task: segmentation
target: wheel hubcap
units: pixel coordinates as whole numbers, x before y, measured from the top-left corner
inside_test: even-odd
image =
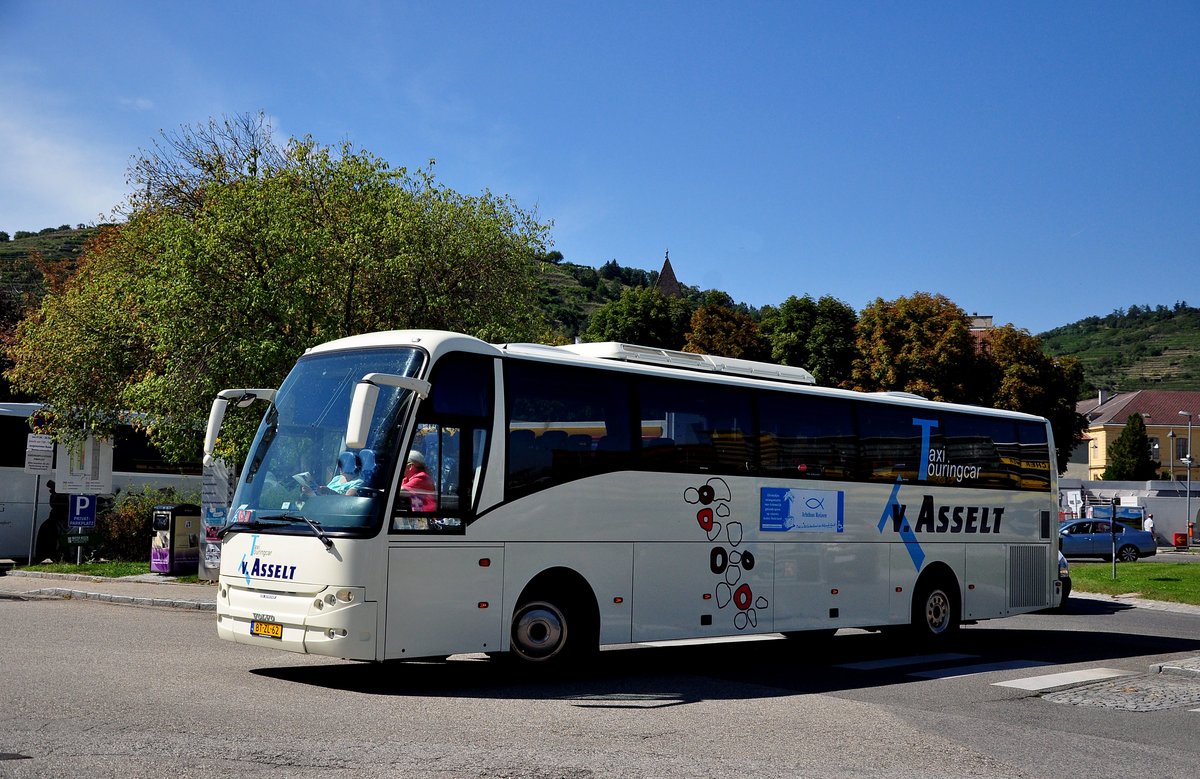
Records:
[[[928,595],[925,611],[927,627],[933,634],[939,634],[946,630],[949,624],[950,616],[950,608],[949,601],[944,592],[937,590]]]
[[[512,634],[513,649],[527,660],[546,660],[557,654],[565,644],[567,629],[566,621],[561,611],[551,603],[530,603],[522,609],[514,622]]]

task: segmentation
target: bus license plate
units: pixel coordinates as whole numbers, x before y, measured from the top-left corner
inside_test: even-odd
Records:
[[[277,623],[257,621],[251,621],[251,635],[262,636],[277,639],[282,639],[283,628],[281,624]]]

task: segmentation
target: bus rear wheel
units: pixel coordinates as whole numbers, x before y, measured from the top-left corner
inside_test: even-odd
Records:
[[[566,657],[569,649],[573,646],[571,624],[568,611],[549,601],[535,600],[522,604],[514,615],[511,633],[511,646],[514,653],[524,660],[531,662],[551,662]]]
[[[914,600],[911,626],[913,635],[918,641],[947,641],[957,630],[959,623],[956,591],[941,581],[932,581],[920,587]]]

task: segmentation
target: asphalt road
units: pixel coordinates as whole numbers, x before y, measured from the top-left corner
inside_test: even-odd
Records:
[[[589,777],[628,776],[1013,777],[1194,776],[1200,749],[1200,676],[1149,674],[1150,664],[1200,657],[1200,614],[1141,608],[1103,600],[1074,599],[1067,613],[1029,615],[965,628],[958,644],[945,652],[923,655],[885,635],[844,631],[825,645],[782,639],[659,648],[630,647],[603,652],[589,669],[551,678],[480,656],[457,656],[441,663],[360,664],[273,652],[218,641],[211,613],[74,600],[0,600],[0,776],[276,776]],[[1041,685],[1048,675],[1075,672],[1123,674],[1050,688],[1025,689],[997,684]]]

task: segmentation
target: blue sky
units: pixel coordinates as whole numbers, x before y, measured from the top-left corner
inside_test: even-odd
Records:
[[[452,2],[81,2],[0,0],[0,231],[94,222],[124,200],[129,159],[165,131],[227,115],[263,111],[282,137],[309,134],[324,144],[349,141],[397,166],[419,167],[433,157],[440,181],[460,191],[506,193],[553,224],[554,245],[570,261],[658,269],[668,248],[679,280],[755,305],[778,304],[791,295],[832,295],[855,307],[920,291],[944,294],[962,307],[1035,332],[1133,304],[1200,303],[1200,2]]]

